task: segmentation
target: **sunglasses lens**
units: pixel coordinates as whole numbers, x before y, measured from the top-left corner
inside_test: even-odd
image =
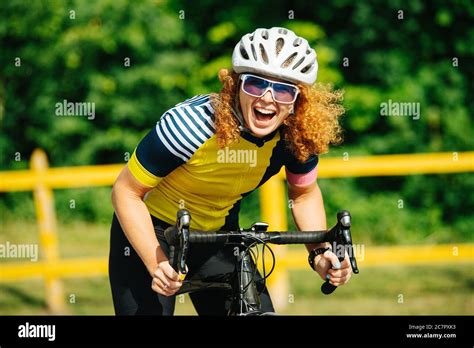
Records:
[[[247,76],[244,81],[243,86],[244,91],[248,93],[249,94],[256,96],[262,96],[264,91],[265,91],[269,84],[269,82],[263,79],[257,77],[251,76]]]
[[[249,94],[256,97],[261,97],[267,89],[270,84],[272,84],[272,91],[275,101],[283,103],[291,103],[295,101],[297,93],[297,88],[293,86],[276,82],[271,82],[265,79],[256,76],[248,75],[245,78],[242,86],[244,91]]]
[[[287,85],[280,84],[278,83],[274,83],[273,86],[274,96],[276,101],[284,103],[290,103],[294,101],[297,91],[295,87]]]

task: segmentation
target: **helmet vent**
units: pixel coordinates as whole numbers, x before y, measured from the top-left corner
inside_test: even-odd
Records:
[[[306,73],[310,71],[311,71],[314,66],[314,63],[310,64],[305,67],[301,70],[301,73]]]
[[[255,47],[252,43],[251,47],[252,53],[254,60],[257,60],[257,55],[255,49]]]
[[[287,67],[292,63],[295,58],[297,54],[296,52],[294,53],[287,58],[281,65],[282,68],[286,68]]]
[[[265,64],[268,64],[269,60],[268,62],[268,57],[265,49],[261,43],[260,45],[260,52],[263,60]]]
[[[244,59],[248,60],[249,58],[248,54],[243,45],[241,43],[239,50],[240,48],[240,53],[241,55]]]
[[[278,56],[284,44],[284,39],[282,38],[278,38],[276,41],[276,56]]]
[[[305,58],[304,57],[302,58],[294,65],[292,69],[294,70],[303,62]]]
[[[291,30],[283,27],[260,28],[250,33],[243,35],[238,43],[233,46],[232,61],[232,67],[235,73],[239,74],[247,72],[265,76],[272,76],[276,78],[303,84],[309,86],[314,84],[317,78],[318,68],[317,56],[316,52],[305,38],[299,36]]]

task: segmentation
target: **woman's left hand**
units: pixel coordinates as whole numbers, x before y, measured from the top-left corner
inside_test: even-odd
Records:
[[[317,264],[315,261],[315,271],[320,275],[323,280],[329,280],[330,283],[336,286],[345,285],[350,279],[352,274],[352,270],[347,252],[346,252],[344,261],[340,262],[337,257],[332,251],[329,250],[322,254]]]

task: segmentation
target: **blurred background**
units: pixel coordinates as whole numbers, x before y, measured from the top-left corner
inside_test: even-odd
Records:
[[[391,1],[387,3],[349,0],[288,2],[282,1],[145,1],[106,0],[90,1],[29,1],[12,0],[0,2],[0,172],[29,170],[32,152],[38,147],[46,153],[50,167],[61,167],[124,164],[140,140],[168,108],[194,95],[219,91],[218,70],[224,67],[230,68],[233,47],[242,35],[261,27],[283,26],[308,39],[318,54],[319,69],[318,80],[344,90],[346,113],[341,120],[344,130],[344,143],[323,156],[337,158],[389,154],[460,152],[473,151],[474,26],[474,3],[470,1]],[[425,245],[465,245],[473,260],[474,178],[471,171],[461,173],[320,179],[329,225],[333,225],[336,210],[348,208],[354,217],[353,238],[369,247],[415,247]],[[289,301],[281,313],[295,314],[474,314],[474,274],[472,262],[439,262],[408,264],[382,263],[364,269],[334,296],[326,297],[319,292],[320,281],[307,267],[288,272]],[[54,190],[54,209],[60,259],[88,257],[104,259],[108,254],[109,226],[113,210],[110,200],[111,185]],[[0,192],[1,225],[0,244],[43,243],[38,232],[38,211],[30,189],[11,192]],[[109,284],[105,273],[90,277],[67,277],[61,281],[66,313],[73,314],[113,314]],[[50,314],[43,277],[13,279],[5,274],[0,279],[0,314]],[[64,100],[95,103],[95,118],[55,116],[55,104]],[[389,100],[421,103],[420,117],[380,117],[381,104]],[[241,224],[246,226],[261,218],[259,195],[256,191],[242,203]],[[194,314],[189,298],[177,302],[177,314]],[[20,260],[2,257],[0,267]],[[294,228],[290,212],[287,208],[288,228]]]

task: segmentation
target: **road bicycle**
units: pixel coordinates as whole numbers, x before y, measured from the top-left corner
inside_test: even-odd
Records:
[[[235,270],[218,278],[208,277],[204,279],[196,279],[184,280],[181,288],[176,294],[180,294],[208,289],[220,289],[230,292],[231,302],[228,312],[229,316],[262,315],[276,314],[262,312],[259,296],[258,285],[263,289],[265,285],[265,281],[272,272],[275,266],[275,256],[268,244],[307,244],[329,242],[340,261],[344,260],[345,252],[348,255],[353,273],[359,273],[353,249],[351,233],[351,214],[347,211],[338,211],[337,216],[337,222],[331,229],[322,231],[267,231],[269,224],[262,222],[257,222],[247,229],[241,228],[236,231],[224,231],[206,232],[190,230],[191,215],[188,210],[183,209],[178,211],[176,224],[167,228],[164,233],[166,240],[170,247],[170,263],[175,270],[182,274],[187,274],[188,270],[186,265],[190,244],[205,244],[234,245],[236,252]],[[263,275],[262,279],[256,279],[259,254],[258,245],[261,245]],[[321,285],[321,291],[325,294],[331,294],[337,287],[327,281]],[[265,265],[265,250],[269,251],[272,257],[272,265],[270,271],[266,274]]]

